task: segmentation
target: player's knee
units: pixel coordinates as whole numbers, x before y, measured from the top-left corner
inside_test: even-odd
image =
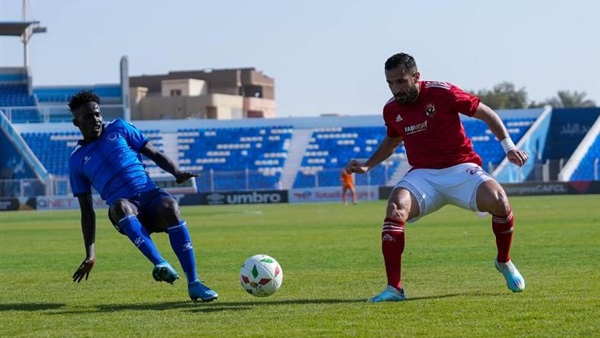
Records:
[[[494,215],[500,216],[507,215],[510,213],[511,209],[507,196],[503,193],[499,193],[493,203],[491,207],[491,213]]]
[[[117,221],[127,216],[136,214],[136,212],[129,201],[126,199],[118,199],[116,202],[111,205],[110,210],[111,215],[113,219],[117,220]]]
[[[386,216],[387,218],[391,218],[400,219],[404,221],[408,218],[408,209],[400,203],[394,202],[388,202],[387,208],[386,211]]]
[[[177,224],[181,218],[178,203],[172,198],[166,198],[162,200],[162,203],[159,209],[159,213],[164,220],[164,224],[169,225]]]

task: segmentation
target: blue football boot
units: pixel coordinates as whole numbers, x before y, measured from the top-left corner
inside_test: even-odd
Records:
[[[165,262],[158,263],[154,268],[152,273],[153,278],[157,281],[163,281],[168,283],[173,284],[175,280],[179,279],[179,275],[175,270],[168,262],[164,261]]]
[[[188,284],[188,292],[190,297],[193,302],[199,300],[203,302],[208,302],[218,299],[218,293],[206,286],[202,283],[197,280]]]
[[[403,289],[399,290],[389,284],[381,293],[375,296],[368,299],[368,302],[372,302],[376,303],[381,302],[391,302],[404,301],[407,299]]]
[[[501,263],[495,260],[495,266],[498,271],[502,273],[506,281],[508,288],[514,292],[522,292],[525,288],[525,281],[523,277],[519,272],[514,264],[510,261],[505,263]]]

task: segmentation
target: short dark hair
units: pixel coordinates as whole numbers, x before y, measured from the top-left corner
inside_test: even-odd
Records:
[[[71,96],[68,104],[70,112],[73,113],[76,109],[85,104],[90,102],[94,102],[100,105],[100,98],[91,90],[82,90],[75,94],[76,95]]]
[[[411,55],[404,53],[397,53],[388,58],[385,64],[385,70],[389,70],[394,69],[398,67],[402,67],[405,71],[413,70],[417,71],[417,66],[415,60]]]

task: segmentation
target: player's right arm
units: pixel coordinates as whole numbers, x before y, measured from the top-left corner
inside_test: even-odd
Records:
[[[78,198],[81,214],[81,226],[84,242],[86,253],[86,257],[72,276],[74,282],[80,282],[85,277],[86,281],[95,263],[95,243],[96,221],[96,217],[91,193],[79,195]]]
[[[351,173],[357,173],[361,174],[365,173],[377,165],[391,156],[396,150],[398,146],[402,143],[403,139],[402,137],[393,138],[386,136],[379,145],[375,152],[371,156],[367,161],[363,163],[358,161],[354,159],[347,164],[345,168],[346,172]]]
[[[488,126],[491,132],[495,135],[497,139],[501,141],[502,146],[506,154],[507,158],[510,162],[519,166],[523,166],[527,161],[529,157],[528,153],[526,151],[516,148],[502,120],[496,112],[485,104],[479,103],[476,111],[473,115],[473,117],[484,121]]]

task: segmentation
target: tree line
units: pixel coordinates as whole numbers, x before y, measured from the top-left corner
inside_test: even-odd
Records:
[[[491,90],[485,89],[474,91],[469,91],[476,95],[487,105],[494,109],[510,109],[537,108],[549,105],[556,108],[579,107],[597,107],[596,102],[586,98],[587,93],[583,91],[581,92],[577,91],[563,90],[558,91],[557,95],[540,102],[532,101],[528,101],[528,97],[525,87],[517,89],[513,83],[509,82],[502,82],[494,86]]]

